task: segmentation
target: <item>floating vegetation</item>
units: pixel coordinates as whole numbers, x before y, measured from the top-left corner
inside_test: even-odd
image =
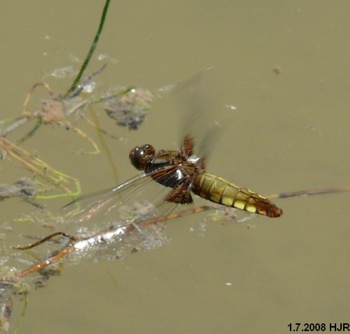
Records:
[[[34,273],[39,273],[50,265],[58,263],[63,259],[69,255],[74,255],[78,257],[74,260],[68,259],[68,263],[80,263],[83,258],[87,258],[95,259],[95,255],[105,257],[108,249],[112,247],[113,259],[123,258],[134,251],[142,249],[152,249],[162,244],[159,238],[155,238],[151,235],[157,230],[149,230],[150,227],[159,225],[160,223],[211,209],[211,206],[200,206],[161,216],[150,217],[142,215],[129,221],[120,221],[92,234],[80,237],[63,232],[55,232],[31,244],[23,246],[13,246],[12,248],[18,250],[26,250],[34,248],[51,241],[55,238],[60,237],[59,243],[65,244],[59,250],[55,250],[42,260],[35,263],[31,266],[19,272],[9,275],[4,275],[0,278],[0,282],[15,281]],[[69,221],[69,215],[65,218]]]
[[[48,83],[42,82],[35,83],[29,91],[24,103],[22,115],[9,121],[2,121],[1,124],[10,123],[6,128],[0,131],[0,159],[9,161],[21,166],[33,174],[33,181],[28,178],[20,178],[13,184],[0,184],[0,200],[12,197],[19,197],[34,204],[33,199],[50,199],[69,196],[75,197],[81,193],[79,181],[53,168],[48,164],[19,146],[21,144],[35,135],[42,125],[58,126],[75,132],[91,144],[93,150],[82,153],[93,154],[99,153],[99,148],[93,139],[74,124],[77,119],[87,119],[87,122],[101,132],[106,133],[92,122],[86,118],[86,110],[92,99],[86,96],[94,90],[95,85],[91,79],[105,68],[103,67],[83,81],[82,78],[96,48],[103,29],[110,2],[110,0],[106,0],[98,29],[93,42],[77,76],[65,94],[56,96]],[[9,254],[9,250],[3,242],[0,250],[2,254],[1,266],[0,297],[0,330],[5,333],[9,333],[13,302],[13,296],[21,292],[24,283],[20,278],[24,275],[16,277],[17,267],[5,267],[5,263],[10,259],[15,259],[20,263],[31,263],[19,254]],[[41,280],[37,281],[36,286],[44,286],[48,278],[59,271],[60,263],[55,261],[54,266],[47,267],[50,262],[44,261],[47,265],[39,267],[37,271]],[[29,105],[32,95],[38,87],[43,87],[50,96],[42,101],[39,110],[30,111]],[[24,135],[20,136],[16,143],[7,138],[17,132],[26,124],[34,123],[32,129]],[[46,191],[52,190],[52,188],[61,190],[57,193],[47,195]],[[27,303],[26,297],[25,307],[18,325],[22,322]],[[17,333],[18,328],[14,328]]]
[[[149,90],[133,88],[123,95],[110,99],[106,99],[105,106],[105,111],[109,117],[116,120],[116,124],[119,126],[127,127],[131,130],[137,130],[144,121],[148,110],[150,109],[152,101],[154,100],[154,96]]]
[[[36,186],[35,182],[27,177],[21,177],[15,181],[13,185],[9,184],[0,184],[0,201],[4,201],[2,200],[13,197],[17,197],[22,199],[26,202],[35,206],[39,208],[44,208],[41,204],[35,201],[34,197],[36,196],[37,192]]]
[[[4,138],[9,136],[13,132],[29,122],[34,121],[34,125],[32,129],[18,140],[16,144],[21,144],[33,136],[39,129],[43,125],[54,125],[62,127],[67,130],[73,131],[86,140],[91,144],[93,150],[81,153],[90,154],[96,154],[100,152],[99,148],[93,139],[74,124],[79,119],[85,119],[91,125],[98,129],[94,123],[86,117],[87,108],[91,100],[84,96],[85,92],[91,92],[94,85],[92,81],[93,77],[101,72],[105,67],[104,65],[100,70],[94,73],[86,79],[67,97],[56,96],[48,83],[40,82],[34,84],[29,91],[25,100],[23,108],[23,116],[17,118],[11,121],[13,123],[0,133],[0,136]],[[50,99],[42,99],[39,111],[29,112],[29,104],[34,92],[38,87],[43,87],[49,95]],[[68,119],[73,117],[73,122]]]
[[[16,180],[13,185],[5,184],[0,184],[0,201],[11,197],[20,197],[24,198],[33,197],[36,195],[36,186],[34,182],[28,178],[27,177],[23,177]]]
[[[6,139],[0,137],[0,147],[6,152],[7,158],[17,163],[35,175],[37,179],[36,184],[40,184],[43,188],[39,191],[37,191],[31,196],[37,199],[49,199],[65,197],[69,196],[74,198],[81,193],[80,182],[76,179],[56,170],[47,164],[42,160],[30,154],[19,146],[15,145]],[[44,194],[45,192],[53,190],[53,187],[57,189],[63,190],[63,193],[55,194]]]

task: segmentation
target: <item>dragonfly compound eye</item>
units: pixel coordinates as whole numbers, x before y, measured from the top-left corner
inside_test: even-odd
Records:
[[[136,147],[130,151],[129,156],[131,162],[134,167],[139,170],[144,170],[147,164],[148,163],[152,161],[155,156],[155,150],[153,146],[148,144]]]

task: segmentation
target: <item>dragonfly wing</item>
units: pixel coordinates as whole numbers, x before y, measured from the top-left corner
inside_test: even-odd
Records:
[[[167,242],[167,238],[162,232],[163,224],[156,223],[159,216],[169,213],[175,208],[176,204],[164,201],[170,189],[156,182],[153,178],[157,177],[157,173],[141,173],[133,178],[111,189],[90,195],[84,196],[68,204],[60,210],[65,224],[64,231],[78,240],[74,245],[77,252],[71,260],[75,261],[81,256],[94,258],[101,257],[113,259],[118,258],[123,258],[136,250],[153,249]],[[141,224],[149,221],[154,221],[147,226]],[[166,168],[161,172],[166,175]]]
[[[227,120],[222,120],[228,116],[218,110],[222,104],[219,81],[215,80],[215,76],[212,69],[207,69],[176,85],[170,95],[177,113],[180,113],[180,117],[182,122],[181,127],[180,148],[183,144],[183,138],[189,135],[195,139],[195,148],[194,153],[201,157],[208,157],[210,151],[211,153],[223,131],[223,124],[227,124]],[[221,109],[224,110],[224,105]]]
[[[82,226],[90,231],[93,225],[93,229],[100,229],[107,226],[119,226],[168,214],[174,210],[177,204],[166,200],[168,196],[172,191],[171,187],[164,186],[155,181],[159,177],[165,177],[171,168],[162,169],[152,173],[142,173],[115,187],[108,190],[81,197],[62,208],[61,213],[65,221],[76,226]]]

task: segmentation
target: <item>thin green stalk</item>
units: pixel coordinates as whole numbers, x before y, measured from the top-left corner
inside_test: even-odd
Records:
[[[98,44],[99,39],[103,29],[110,1],[111,0],[106,0],[106,1],[103,12],[101,18],[99,28],[96,34],[87,56],[79,72],[72,85],[65,95],[64,97],[66,97],[75,90],[78,85],[85,70],[89,63],[96,48]]]

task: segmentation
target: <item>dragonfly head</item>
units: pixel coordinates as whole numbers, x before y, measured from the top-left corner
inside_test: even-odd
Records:
[[[134,167],[139,170],[145,170],[147,163],[148,163],[154,159],[155,155],[155,150],[153,146],[148,144],[143,145],[135,147],[130,151],[129,156],[131,162]]]

